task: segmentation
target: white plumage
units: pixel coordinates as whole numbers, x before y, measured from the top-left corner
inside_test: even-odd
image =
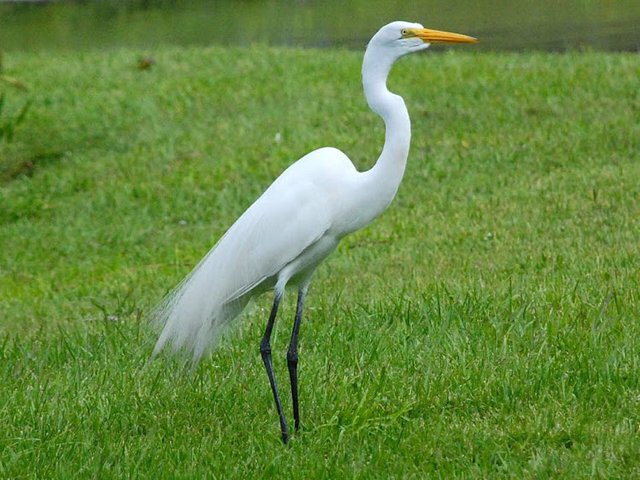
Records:
[[[155,356],[169,341],[175,350],[184,349],[192,352],[194,361],[198,360],[217,339],[226,323],[239,314],[253,296],[275,287],[298,285],[307,281],[315,266],[335,248],[339,240],[345,233],[344,226],[332,221],[336,216],[356,170],[343,152],[332,148],[323,148],[310,153],[284,171],[268,189],[247,209],[188,276],[165,300],[156,311],[156,318],[165,325],[154,350]]]
[[[380,29],[371,40],[365,53],[362,72],[364,92],[370,108],[384,119],[386,129],[384,149],[372,169],[359,173],[346,155],[335,148],[322,148],[309,153],[285,170],[233,225],[191,273],[165,300],[154,312],[154,318],[164,327],[154,350],[154,356],[169,344],[176,350],[190,351],[195,364],[218,338],[224,326],[239,314],[251,298],[270,289],[275,289],[275,299],[260,348],[278,411],[283,442],[288,442],[288,430],[272,368],[270,338],[278,307],[286,286],[298,286],[298,301],[295,321],[287,358],[291,381],[295,427],[299,428],[297,376],[297,342],[304,300],[311,275],[319,263],[334,250],[343,236],[365,226],[385,210],[395,196],[405,170],[411,136],[410,119],[403,99],[387,90],[386,81],[392,65],[401,56],[427,48],[430,42],[473,43],[476,39],[462,35],[425,29],[418,23],[394,22]]]

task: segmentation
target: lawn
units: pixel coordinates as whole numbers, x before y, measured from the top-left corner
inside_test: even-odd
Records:
[[[302,429],[287,448],[281,445],[276,413],[258,350],[271,299],[265,295],[249,309],[219,349],[190,374],[168,357],[148,364],[154,338],[143,317],[192,267],[234,220],[286,166],[310,150],[330,144],[344,150],[360,169],[373,165],[385,136],[381,121],[367,109],[360,87],[361,52],[256,48],[160,49],[150,69],[138,69],[139,52],[131,50],[4,55],[4,73],[27,84],[27,92],[0,83],[6,97],[0,123],[12,118],[28,100],[33,103],[10,141],[0,141],[0,420],[0,478],[636,478],[640,476],[640,62],[638,55],[589,52],[562,54],[474,54],[471,49],[403,58],[393,69],[389,88],[404,96],[413,120],[413,142],[405,179],[391,208],[368,228],[347,238],[316,274],[301,331],[300,362]],[[285,355],[295,299],[289,294],[275,329],[274,360],[287,412],[291,418]]]

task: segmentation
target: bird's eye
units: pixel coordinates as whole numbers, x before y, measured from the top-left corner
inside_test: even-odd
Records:
[[[402,29],[401,32],[401,34],[403,37],[407,35],[407,31],[406,29]]]

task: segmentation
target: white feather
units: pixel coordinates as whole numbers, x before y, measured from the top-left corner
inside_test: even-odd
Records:
[[[394,22],[380,29],[371,40],[365,53],[362,74],[364,91],[369,106],[384,119],[386,128],[384,149],[374,167],[365,172],[358,172],[343,153],[333,148],[323,148],[310,153],[288,168],[234,224],[184,281],[175,289],[155,311],[156,320],[164,327],[155,347],[154,356],[169,343],[175,350],[191,351],[195,363],[219,337],[223,328],[242,311],[252,297],[272,288],[281,293],[287,284],[298,285],[304,290],[316,266],[335,248],[342,237],[368,224],[387,207],[395,195],[405,170],[411,135],[409,115],[402,98],[388,91],[386,81],[392,65],[401,56],[427,48],[430,37],[440,42],[445,38],[468,42],[476,40],[470,37],[424,29],[419,23]]]
[[[188,276],[174,289],[154,311],[153,317],[163,328],[154,350],[154,357],[169,343],[174,351],[185,350],[192,353],[194,363],[216,342],[226,325],[242,311],[252,297],[274,287],[279,288],[306,280],[305,273],[332,251],[339,239],[331,234],[333,213],[337,208],[330,199],[336,197],[336,186],[349,180],[349,174],[356,172],[352,164],[342,152],[331,148],[323,148],[310,153],[288,168],[238,219]],[[335,177],[336,182],[328,182],[327,175]]]

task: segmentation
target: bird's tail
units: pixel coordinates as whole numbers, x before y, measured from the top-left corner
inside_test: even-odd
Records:
[[[161,332],[153,351],[152,358],[158,355],[169,344],[173,352],[185,352],[192,355],[192,363],[196,364],[218,341],[226,326],[244,309],[249,299],[249,295],[228,296],[228,286],[221,279],[227,278],[224,260],[220,262],[215,247],[179,285],[165,297],[161,303],[152,310],[151,317],[152,321]]]

